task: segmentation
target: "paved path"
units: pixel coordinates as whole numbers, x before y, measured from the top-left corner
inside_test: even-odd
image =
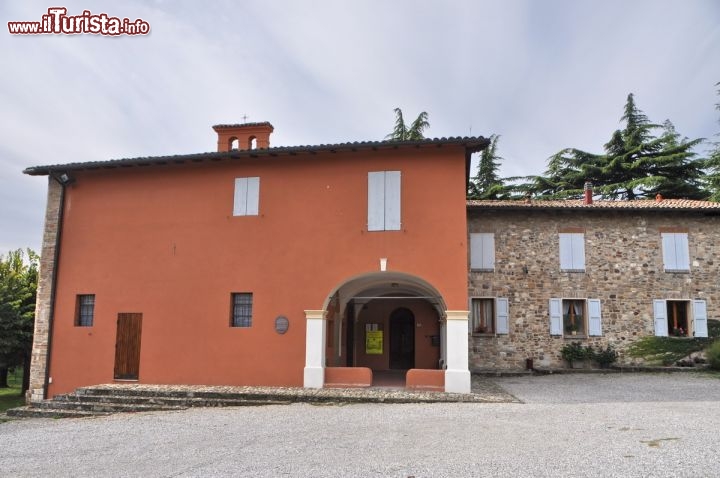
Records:
[[[720,477],[720,378],[683,374],[590,376],[571,375],[493,379],[525,403],[463,403],[439,404],[315,406],[307,404],[223,409],[194,409],[178,412],[115,415],[101,418],[62,420],[33,419],[0,424],[0,475],[5,476],[130,476],[166,477],[225,476],[375,476],[414,477],[429,476],[657,476]]]

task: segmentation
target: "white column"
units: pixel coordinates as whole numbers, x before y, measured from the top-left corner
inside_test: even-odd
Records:
[[[470,393],[471,389],[471,378],[468,366],[468,323],[469,311],[450,311],[449,309],[446,313],[446,352],[447,356],[445,376],[445,391],[455,393]]]
[[[309,388],[323,388],[324,384],[324,371],[326,347],[326,323],[324,310],[305,310],[306,320],[306,362],[304,370],[304,387]]]

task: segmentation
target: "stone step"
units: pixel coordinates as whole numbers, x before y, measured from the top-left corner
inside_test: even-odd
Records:
[[[266,399],[264,400],[232,397],[208,398],[181,396],[182,397],[156,395],[151,397],[135,396],[109,395],[83,395],[67,394],[54,397],[52,403],[73,405],[72,404],[94,404],[114,403],[130,405],[150,405],[180,407],[223,407],[246,406],[281,405],[286,405],[292,403],[291,401],[279,398]]]
[[[87,417],[109,415],[109,413],[84,411],[80,410],[69,410],[41,408],[26,406],[7,410],[6,412],[9,417],[18,418],[82,418]]]
[[[107,413],[126,412],[164,411],[179,410],[187,409],[187,407],[176,405],[150,404],[146,403],[134,404],[130,404],[119,402],[77,402],[48,400],[50,401],[36,402],[29,406],[32,408],[51,410],[70,410]]]
[[[209,390],[188,389],[176,388],[143,388],[123,387],[103,386],[96,386],[84,387],[78,388],[74,393],[66,395],[87,396],[112,396],[135,397],[153,398],[157,397],[168,398],[222,399],[271,401],[276,400],[289,401],[293,400],[293,394],[282,394],[285,396],[279,397],[277,391],[252,391],[230,387],[226,389],[221,389],[217,388]]]

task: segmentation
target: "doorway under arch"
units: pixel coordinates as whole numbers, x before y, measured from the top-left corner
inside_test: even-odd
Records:
[[[389,320],[389,368],[393,370],[407,370],[415,367],[415,330],[416,328],[415,317],[412,311],[405,307],[401,307],[394,310],[391,314]]]

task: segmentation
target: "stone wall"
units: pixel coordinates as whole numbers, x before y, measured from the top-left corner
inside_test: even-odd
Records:
[[[495,234],[495,270],[491,272],[469,271],[469,297],[505,297],[509,299],[509,334],[494,336],[472,335],[469,341],[470,369],[523,369],[527,358],[532,358],[536,367],[560,367],[564,365],[559,351],[568,341],[581,340],[586,345],[613,345],[620,352],[620,363],[638,363],[626,354],[628,345],[642,337],[654,334],[653,299],[706,300],[708,319],[720,319],[720,293],[718,289],[720,242],[720,217],[694,212],[607,210],[589,209],[556,210],[544,209],[508,210],[468,208],[469,233],[491,232]],[[603,336],[582,338],[550,335],[549,302],[551,298],[601,299]],[[661,231],[680,227],[689,233],[690,273],[665,273],[663,265]],[[558,231],[577,227],[585,230],[585,272],[560,272]]]
[[[62,186],[55,180],[49,177],[45,221],[39,271],[33,344],[31,355],[30,376],[29,388],[26,394],[26,401],[39,401],[44,399],[51,315],[51,306],[54,270],[56,266],[55,262],[55,256],[62,196]]]

